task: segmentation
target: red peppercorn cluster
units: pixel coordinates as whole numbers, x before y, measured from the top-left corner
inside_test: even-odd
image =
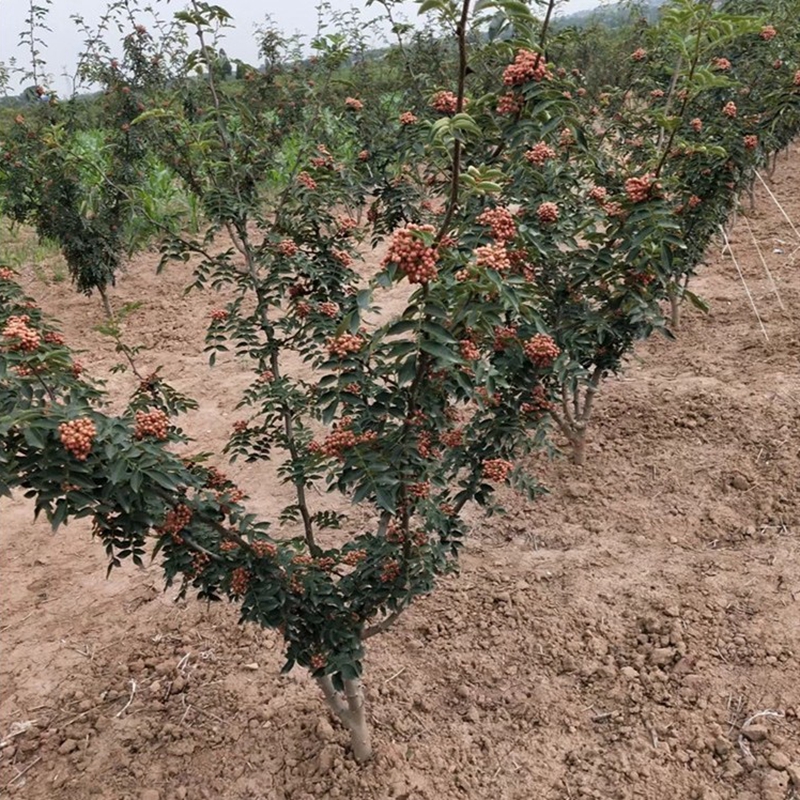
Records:
[[[423,530],[419,529],[413,533],[412,537],[413,544],[417,547],[423,547],[429,543],[429,538],[427,532]]]
[[[545,78],[551,79],[552,75],[548,70],[545,59],[542,55],[522,48],[517,54],[514,63],[506,67],[503,74],[503,81],[505,85],[510,86],[521,85],[532,81],[539,82]]]
[[[539,221],[543,224],[548,224],[556,222],[559,217],[559,209],[556,203],[547,201],[540,204],[536,212]]]
[[[423,458],[429,458],[437,452],[432,446],[432,434],[428,431],[422,431],[418,434],[417,443],[417,448],[419,455]]]
[[[347,354],[358,352],[364,347],[365,341],[363,337],[359,335],[347,333],[344,333],[337,336],[329,337],[326,341],[326,346],[330,355],[341,358],[345,357]]]
[[[280,254],[290,258],[296,255],[299,249],[298,245],[292,239],[286,239],[277,244],[277,249]]]
[[[243,489],[233,486],[215,492],[215,496],[218,502],[222,504],[223,500],[229,503],[240,503],[247,495]],[[226,506],[221,506],[222,512],[226,514],[231,510]]]
[[[345,106],[349,109],[358,112],[362,111],[364,107],[363,102],[356,98],[350,97],[345,97]]]
[[[492,245],[479,246],[475,250],[476,266],[492,269],[498,272],[504,272],[511,269],[511,262],[507,251],[503,243]]]
[[[482,475],[485,480],[500,482],[504,482],[513,469],[513,465],[509,460],[499,459],[487,459],[482,462]]]
[[[486,209],[477,217],[478,224],[489,226],[491,230],[492,237],[499,241],[505,241],[513,239],[516,234],[516,226],[513,215],[507,208],[502,208]]]
[[[348,552],[342,557],[341,562],[348,566],[354,567],[367,558],[367,550],[359,549],[357,550],[352,550]]]
[[[297,179],[298,183],[304,186],[309,190],[312,191],[316,190],[317,186],[316,181],[305,171],[303,171],[298,174]]]
[[[763,26],[759,34],[760,38],[765,41],[769,41],[774,38],[777,34],[777,30],[771,25]]]
[[[433,233],[436,229],[431,225],[418,225],[411,223],[402,229],[395,231],[383,264],[395,263],[403,274],[407,277],[410,283],[426,284],[437,277],[438,272],[436,265],[438,253],[434,247],[427,246],[421,238],[415,235],[415,232],[422,232]]]
[[[655,99],[659,99],[664,97],[665,93],[662,89],[655,89],[650,92],[650,94],[651,98]]]
[[[501,395],[497,392],[491,395],[485,386],[480,386],[475,391],[476,395],[487,405],[491,407],[498,407],[502,399]]]
[[[331,318],[336,317],[339,312],[339,306],[337,303],[330,301],[326,301],[319,304],[319,309],[320,313],[326,316]]]
[[[310,314],[311,310],[311,305],[307,302],[302,300],[295,303],[295,312],[299,319],[305,319]]]
[[[452,91],[440,91],[435,94],[431,101],[431,107],[438,112],[448,114],[452,114],[456,112],[457,108],[457,97]],[[463,107],[466,107],[468,103],[468,98],[463,98]]]
[[[400,114],[399,119],[400,124],[405,126],[412,125],[418,121],[417,116],[410,111],[405,111]]]
[[[512,326],[499,326],[494,329],[494,342],[493,346],[495,351],[500,352],[504,350],[516,340],[518,330],[516,326],[510,325]]]
[[[463,429],[457,428],[450,431],[442,432],[439,437],[441,443],[447,447],[460,447],[463,443]]]
[[[690,209],[694,209],[702,203],[702,199],[696,195],[692,195],[688,201],[688,205]]]
[[[313,654],[310,659],[310,665],[313,670],[323,670],[327,663],[327,657],[321,654]]]
[[[166,513],[164,521],[161,526],[154,528],[159,535],[169,534],[176,544],[183,544],[183,539],[178,535],[190,524],[192,517],[192,512],[190,508],[184,504],[180,504]]]
[[[55,332],[49,332],[44,335],[43,341],[49,344],[60,345],[65,345],[65,338],[62,334]]]
[[[241,434],[246,432],[248,428],[248,424],[245,420],[240,420],[235,422],[233,426],[233,430],[235,434]]]
[[[589,193],[589,197],[596,202],[601,203],[605,201],[607,197],[607,188],[600,186],[594,186]]]
[[[653,178],[650,174],[639,177],[632,177],[626,180],[624,185],[625,191],[629,199],[634,203],[641,202],[649,198],[653,187]]]
[[[258,378],[259,382],[267,383],[273,381],[275,377],[274,371],[268,369],[261,372]]]
[[[236,550],[239,548],[239,544],[235,541],[225,540],[220,545],[220,551],[225,552],[231,552]]]
[[[135,415],[135,423],[134,434],[135,438],[140,440],[149,437],[162,441],[168,438],[169,418],[163,410],[157,409],[150,411],[137,411]]]
[[[277,547],[272,543],[261,540],[257,540],[252,543],[252,550],[258,557],[273,558],[277,555]]]
[[[524,344],[524,351],[526,355],[537,367],[544,368],[550,367],[560,353],[560,349],[556,344],[552,337],[546,334],[536,334]]]
[[[699,118],[693,118],[690,123],[691,128],[696,132],[701,132],[703,127],[703,121]]]
[[[731,69],[732,63],[726,58],[720,57],[718,58],[714,58],[712,62],[715,68],[721,71],[727,71]]]
[[[322,443],[317,445],[314,449],[326,456],[344,460],[344,452],[349,449],[358,445],[373,442],[377,439],[377,434],[373,431],[368,431],[361,434],[357,434],[348,428],[349,420],[347,420],[347,424],[342,424],[328,435]]]
[[[638,48],[632,53],[631,58],[635,61],[640,62],[644,60],[647,56],[647,51],[643,48]]]
[[[336,248],[332,248],[331,253],[332,257],[341,264],[346,267],[353,265],[353,258],[348,251]]]
[[[217,322],[222,322],[228,319],[230,313],[226,310],[221,309],[217,309],[212,311],[211,316],[212,321]]]
[[[401,527],[394,518],[388,524],[385,537],[388,542],[395,544],[402,544],[405,540],[405,536]]]
[[[228,476],[222,471],[215,467],[212,466],[208,468],[206,480],[204,485],[209,488],[220,488],[225,486],[230,483]]]
[[[480,359],[481,355],[480,351],[472,340],[468,339],[464,339],[459,342],[459,347],[460,353],[463,359],[469,361],[476,361]]]
[[[386,583],[392,582],[400,576],[401,570],[399,562],[393,559],[391,559],[384,562],[380,578],[381,582]]]
[[[371,155],[369,150],[364,149],[360,151],[357,155],[358,160],[362,162],[368,161]]]
[[[548,400],[546,392],[542,386],[536,386],[532,392],[530,400],[522,403],[520,409],[523,414],[529,415],[538,418],[555,409],[555,404]]]
[[[230,593],[235,596],[243,596],[248,589],[251,577],[251,573],[243,567],[238,567],[233,570],[231,574],[230,589]]]
[[[758,144],[758,135],[746,135],[743,139],[744,146],[748,150],[753,150],[757,148]]]
[[[524,102],[522,97],[512,92],[509,92],[500,96],[496,107],[496,111],[498,114],[509,115],[518,113],[523,107]]]
[[[733,101],[729,101],[723,108],[723,114],[730,118],[737,118],[738,110],[736,105]]]
[[[32,367],[22,364],[13,367],[14,372],[20,377],[30,377],[36,375],[43,374],[46,370],[46,365],[40,365],[36,367]]]
[[[334,163],[333,160],[333,156],[325,144],[319,143],[316,148],[321,157],[321,163],[314,165],[321,166],[333,167]]]
[[[338,236],[345,237],[349,236],[358,226],[358,221],[353,217],[345,215],[338,215],[335,221],[337,230],[336,232]]]
[[[530,149],[525,152],[524,156],[527,161],[537,166],[541,166],[545,164],[547,160],[557,157],[554,149],[550,147],[544,142],[539,142]]]
[[[431,487],[429,481],[425,481],[421,482],[413,483],[408,486],[408,493],[412,498],[419,499],[424,499],[429,496]]]
[[[28,326],[31,318],[27,315],[10,316],[2,331],[3,337],[17,340],[15,344],[9,349],[14,350],[18,350],[29,352],[37,350],[41,343],[41,338],[39,333]]]
[[[96,427],[91,419],[84,417],[59,424],[59,432],[60,440],[66,450],[72,454],[78,461],[85,461],[91,450],[93,441],[97,432]]]
[[[561,129],[559,136],[559,143],[560,147],[565,148],[572,146],[575,142],[574,134],[572,130],[568,128]]]
[[[194,553],[192,560],[191,575],[196,576],[200,575],[210,562],[210,557],[204,553]]]
[[[12,280],[14,276],[13,270],[6,268],[0,268],[0,280]]]
[[[626,283],[636,286],[646,287],[655,281],[655,276],[653,273],[644,271],[639,271],[632,273],[626,277]]]

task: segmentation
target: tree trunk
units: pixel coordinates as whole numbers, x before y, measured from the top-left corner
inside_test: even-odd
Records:
[[[113,309],[112,308],[110,302],[105,286],[99,286],[98,288],[102,301],[107,318],[109,322],[112,322],[114,319]]]
[[[672,329],[676,331],[680,329],[681,317],[681,296],[672,286],[669,292],[670,314],[670,325]]]
[[[364,763],[372,757],[371,737],[366,713],[363,686],[359,678],[344,681],[344,694],[335,690],[331,677],[327,675],[317,680],[325,697],[326,703],[331,710],[347,728],[350,734],[351,747],[355,760],[359,763]]]
[[[585,454],[586,432],[585,428],[575,431],[573,436],[570,439],[570,444],[572,449],[571,458],[572,463],[578,466],[581,466],[585,465]]]

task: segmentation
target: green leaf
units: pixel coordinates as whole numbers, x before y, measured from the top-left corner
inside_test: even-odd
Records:
[[[456,354],[441,344],[429,340],[425,340],[420,343],[420,349],[428,354],[448,363],[456,363],[460,361],[460,356]]]
[[[683,296],[694,306],[704,313],[708,313],[709,309],[709,305],[701,298],[687,289],[683,291]]]

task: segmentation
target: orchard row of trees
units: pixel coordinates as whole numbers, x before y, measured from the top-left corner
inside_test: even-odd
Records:
[[[269,70],[247,73],[240,83],[218,81],[217,34],[231,21],[223,8],[198,0],[152,31],[133,0],[122,4],[129,29],[119,54],[89,52],[83,68],[104,90],[94,106],[56,97],[19,115],[0,134],[0,209],[60,244],[78,290],[105,296],[131,249],[158,242],[163,269],[173,260],[196,262],[193,289],[222,289],[224,299],[208,323],[208,354],[231,349],[253,369],[226,452],[255,465],[272,459],[295,497],[276,519],[262,520],[238,487],[208,461],[178,458],[171,446],[188,441],[177,419],[193,402],[172,390],[160,372],[139,368],[131,348],[121,345],[139,379],[128,410],[118,417],[104,412],[102,387],[87,378],[60,334],[21,291],[12,270],[0,269],[0,487],[22,488],[54,525],[86,516],[114,564],[158,554],[169,584],[240,604],[242,620],[279,630],[285,641],[287,665],[309,669],[330,707],[350,729],[357,760],[371,753],[361,680],[365,640],[387,629],[410,604],[455,565],[466,531],[461,512],[469,502],[494,509],[497,486],[507,484],[534,497],[543,489],[525,469],[525,455],[565,436],[575,463],[582,463],[593,404],[604,378],[619,371],[638,340],[677,329],[681,302],[703,303],[688,288],[707,248],[769,156],[787,145],[800,127],[800,19],[796,2],[718,4],[671,0],[656,23],[619,30],[584,67],[585,45],[568,31],[551,32],[553,1],[534,8],[514,0],[425,0],[420,6],[447,36],[423,35],[394,21],[398,41],[384,63],[355,59],[362,33],[346,26],[315,38],[315,58],[304,64],[283,55],[289,43],[273,35]],[[353,529],[337,503],[317,503],[316,486],[375,509],[376,529]],[[400,318],[372,325],[382,291],[406,283],[408,302]],[[377,275],[366,281],[359,266],[367,246],[386,238],[389,250]],[[154,195],[151,175],[164,170],[171,194]],[[309,380],[286,368],[299,358],[314,368]]]

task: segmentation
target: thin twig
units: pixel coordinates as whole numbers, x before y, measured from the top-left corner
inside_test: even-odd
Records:
[[[780,718],[786,717],[783,711],[763,710],[752,715],[742,723],[740,734],[739,733],[738,742],[740,749],[748,762],[753,763],[755,760],[749,745],[745,737],[744,732],[755,720],[763,717]]]
[[[130,679],[129,683],[131,687],[130,695],[126,703],[114,717],[118,718],[129,708],[133,701],[136,692],[137,686],[135,679]]]
[[[466,29],[469,14],[470,0],[464,0],[462,7],[460,19],[456,27],[456,34],[458,42],[459,61],[458,84],[456,103],[456,114],[462,113],[464,106],[465,86],[467,66]],[[458,203],[461,166],[462,142],[457,138],[454,143],[450,192],[445,215],[435,238],[437,244],[442,240],[447,231],[452,220]]]
[[[398,677],[405,672],[406,668],[405,666],[398,671],[387,678],[383,681],[384,685],[388,683]]]
[[[747,227],[759,257],[772,289],[782,310],[786,310],[776,283],[764,257],[761,249],[747,217],[743,216],[744,221]]]
[[[13,778],[5,786],[10,787],[14,783],[24,776],[29,770],[41,760],[41,756],[38,756],[29,764]]]
[[[23,623],[29,618],[34,615],[35,612],[32,611],[20,620],[16,622],[9,623],[4,626],[0,629],[0,633],[4,632],[10,628]]]
[[[769,342],[769,338],[763,322],[760,316],[754,299],[749,289],[738,261],[736,258],[727,235],[722,225],[719,226],[725,245],[728,250],[742,282],[746,293],[766,341]]]
[[[771,190],[759,172],[756,170],[756,175],[766,190],[769,196],[774,202],[798,239],[800,241],[800,232],[794,224],[775,195]]]
[[[372,637],[389,629],[405,610],[406,606],[391,613],[380,622],[364,630],[361,636],[362,641]]]

